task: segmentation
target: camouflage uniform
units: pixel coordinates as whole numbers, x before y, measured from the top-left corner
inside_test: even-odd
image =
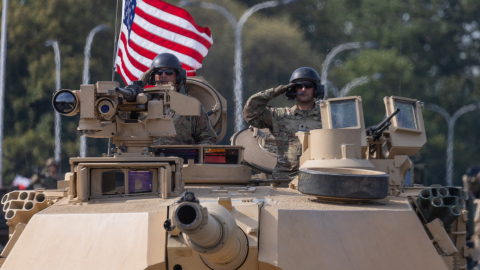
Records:
[[[172,110],[167,109],[169,114],[172,115],[172,119],[176,130],[177,135],[174,137],[154,137],[153,145],[186,145],[195,144],[212,145],[216,144],[216,140],[217,136],[212,126],[203,106],[201,106],[201,116],[182,116],[176,113]]]
[[[317,103],[311,111],[303,111],[298,109],[296,105],[291,108],[274,108],[266,105],[269,101],[284,93],[278,90],[280,87],[276,89],[270,89],[258,93],[252,96],[247,102],[243,111],[243,116],[248,123],[254,127],[259,128],[269,128],[270,132],[274,135],[277,145],[277,163],[274,169],[272,176],[277,179],[282,178],[294,178],[298,172],[299,165],[298,156],[301,155],[301,144],[295,134],[300,131],[307,131],[322,128],[319,105]]]
[[[60,179],[61,176],[58,171],[59,167],[59,163],[54,160],[54,158],[49,158],[46,163],[45,167],[43,168],[41,172],[39,171],[36,172],[32,175],[31,180],[31,186],[29,186],[33,189],[39,188],[52,189],[57,189],[57,183]],[[51,166],[55,166],[57,170],[56,169],[56,174],[50,174],[49,167]]]

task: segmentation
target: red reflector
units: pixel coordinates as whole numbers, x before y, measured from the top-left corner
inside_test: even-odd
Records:
[[[205,156],[205,163],[226,163],[226,157],[224,156]]]

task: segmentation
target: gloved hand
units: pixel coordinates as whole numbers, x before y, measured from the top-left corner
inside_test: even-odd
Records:
[[[295,88],[295,83],[290,83],[287,85],[281,85],[276,88],[275,89],[274,91],[277,96],[278,96],[284,93],[291,88]]]

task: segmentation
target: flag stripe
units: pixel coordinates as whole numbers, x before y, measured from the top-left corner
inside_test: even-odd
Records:
[[[128,69],[124,69],[124,73],[129,80],[131,81],[135,80],[140,76],[135,76],[129,71],[132,69],[126,68]],[[124,57],[123,59],[122,55],[122,51],[120,50],[119,49],[118,53],[120,57],[122,65],[122,67],[125,67]]]
[[[129,45],[125,47],[126,41],[125,36],[122,32],[121,41],[118,45],[122,51],[126,51],[126,55],[127,55],[129,60],[133,59],[138,63],[130,62],[135,68],[143,72],[144,72],[150,68],[146,65],[146,63],[151,62],[150,58],[153,58],[158,54],[153,52],[146,50],[139,46],[131,39]],[[182,62],[182,67],[190,73],[196,69]],[[177,55],[178,58],[182,58],[186,56],[181,55]],[[138,52],[144,53],[144,55],[139,54]],[[176,52],[172,52],[173,54],[177,54]]]
[[[186,70],[188,73],[194,72],[197,71],[193,68],[187,65],[182,63],[182,68]]]
[[[132,56],[129,49],[125,44],[127,44],[125,35],[122,32],[121,37],[121,44],[119,43],[120,48],[123,49],[124,52],[127,56],[130,62],[134,67],[143,72],[147,71],[149,69],[148,66],[145,65],[137,61],[136,57],[132,57]]]
[[[131,34],[130,42],[134,41],[139,47],[137,51],[138,53],[143,55],[143,50],[147,50],[154,53],[156,57],[158,53],[166,52],[171,53],[177,56],[181,62],[193,67],[193,68],[197,69],[201,67],[201,63],[195,59],[181,52],[167,48],[161,44],[155,43],[142,37],[138,35],[132,31]]]
[[[162,44],[162,47],[179,52],[183,54],[188,55],[200,63],[203,59],[203,56],[195,50],[191,48],[171,41],[153,34],[140,27],[135,23],[133,23],[132,28],[132,32],[135,32],[139,36],[152,42],[158,44]]]
[[[151,35],[157,36],[169,41],[189,47],[193,49],[203,57],[208,53],[208,49],[200,43],[193,39],[188,38],[178,34],[167,31],[154,25],[140,17],[137,17],[134,24],[142,29],[148,33],[153,34]],[[139,31],[135,31],[134,25],[132,25],[132,31],[138,32]]]
[[[137,69],[130,61],[123,43],[121,42],[118,44],[119,52],[123,53],[122,54],[120,60],[122,63],[122,68],[126,71],[127,69],[130,73],[131,74],[135,76],[140,77],[142,73],[143,73],[141,69]],[[126,74],[127,75],[129,74],[125,72]],[[126,76],[129,77],[131,77],[130,76]]]
[[[200,43],[208,50],[211,46],[212,45],[211,41],[205,39],[194,32],[177,26],[171,23],[162,20],[150,15],[146,13],[140,8],[136,11],[136,14],[152,24],[159,27],[169,31],[175,33],[179,34],[188,38],[194,39],[196,41]]]
[[[151,63],[153,58],[157,55],[157,53],[147,50],[137,44],[134,39],[130,39],[130,43],[126,45],[129,49],[131,51],[131,55],[134,55],[136,59],[146,66],[150,66]],[[124,32],[121,33],[125,36]]]
[[[121,66],[118,64],[117,65],[117,72],[122,78],[125,82],[130,81],[126,79],[123,74]]]
[[[144,47],[137,45],[137,43],[133,40],[131,38],[129,45],[128,43],[128,47],[132,48],[133,52],[134,51],[143,57],[148,58],[146,59],[152,59],[158,54],[156,53],[151,51],[144,48]],[[149,61],[152,62],[151,60]]]
[[[157,12],[162,12],[168,13],[176,17],[182,18],[191,24],[198,32],[211,39],[211,33],[208,27],[203,28],[197,25],[194,20],[188,12],[182,9],[164,2],[155,0],[143,0],[144,3],[153,7],[155,7],[150,10]],[[138,6],[142,6],[140,2]],[[182,28],[188,29],[186,26]],[[147,10],[146,8],[142,10]],[[157,16],[153,15],[156,17],[161,17]]]

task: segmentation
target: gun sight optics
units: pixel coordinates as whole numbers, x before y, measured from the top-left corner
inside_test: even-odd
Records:
[[[70,90],[63,89],[58,91],[54,93],[52,101],[54,109],[60,114],[67,116],[72,116],[78,113],[79,109],[79,99],[77,95],[72,91]]]

